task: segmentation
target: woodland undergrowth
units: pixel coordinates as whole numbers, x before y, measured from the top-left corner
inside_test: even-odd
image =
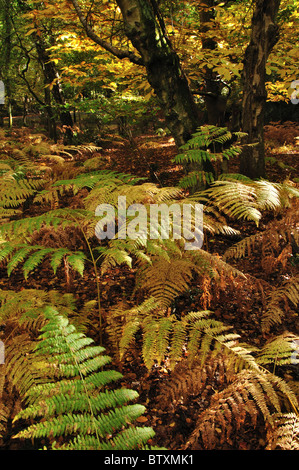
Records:
[[[1,339],[5,346],[5,363],[0,366],[0,444],[1,448],[102,449],[141,449],[161,447],[180,449],[241,449],[246,432],[258,439],[249,439],[248,448],[299,450],[298,393],[299,333],[298,328],[299,276],[299,191],[297,182],[285,178],[283,182],[255,181],[227,171],[208,177],[209,187],[188,192],[189,185],[199,181],[198,175],[169,186],[156,184],[146,178],[112,170],[109,153],[91,144],[69,147],[52,143],[43,135],[20,129],[0,133],[0,257],[1,267],[0,313]],[[155,238],[97,240],[95,230],[99,219],[94,212],[100,203],[111,204],[117,211],[118,196],[126,196],[127,206],[140,203],[149,211],[151,204],[203,204],[204,243],[201,249],[185,251],[184,240],[163,239],[159,233]],[[184,147],[175,162],[182,163],[184,159],[208,158],[221,164],[237,157],[238,148],[220,150],[228,141],[227,132],[215,134],[217,149],[210,153],[206,127],[193,136],[197,145]],[[136,363],[143,376],[139,378],[133,368]],[[79,286],[85,285],[85,296],[80,296]],[[153,381],[154,386],[144,387],[144,380]]]

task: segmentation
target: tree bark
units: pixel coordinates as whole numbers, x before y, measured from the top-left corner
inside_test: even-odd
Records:
[[[155,92],[157,96],[165,116],[166,123],[172,134],[177,145],[180,146],[186,142],[199,125],[199,117],[197,108],[192,94],[189,88],[188,82],[180,64],[179,58],[171,46],[170,42],[166,34],[161,16],[157,16],[157,6],[154,1],[142,0],[117,0],[117,3],[121,10],[124,22],[126,34],[128,38],[139,53],[146,68],[148,80]]]
[[[117,50],[114,55],[118,57],[127,57],[134,63],[145,66],[149,83],[153,88],[159,100],[165,116],[166,122],[178,146],[186,142],[199,125],[199,118],[198,111],[178,57],[172,48],[166,33],[164,25],[155,0],[116,0],[121,10],[126,34],[128,38],[140,55],[139,57],[129,51],[123,51]],[[86,22],[76,0],[71,0],[87,33],[93,40],[114,54],[111,47],[107,48],[101,39],[88,28]]]
[[[10,0],[4,0],[3,18],[4,28],[3,55],[3,70],[5,87],[6,99],[6,105],[8,116],[8,125],[10,129],[13,124],[12,109],[12,101],[11,78],[11,62],[12,40],[12,32],[11,11],[12,5]]]
[[[210,67],[205,67],[204,73],[205,89],[204,99],[208,118],[208,123],[212,125],[224,126],[225,121],[224,116],[225,118],[226,103],[227,99],[221,95],[224,84],[218,79],[217,81],[217,74]],[[203,36],[202,41],[202,49],[211,51],[217,49],[217,41],[207,34],[211,29],[211,24],[215,19],[215,0],[204,0],[200,6],[200,31]]]
[[[266,100],[266,89],[265,85],[266,73],[266,62],[271,51],[278,40],[278,26],[276,23],[276,19],[281,0],[256,0],[255,8],[252,19],[251,37],[250,42],[246,49],[244,58],[243,81],[242,116],[242,130],[249,135],[243,140],[245,145],[240,158],[240,173],[254,179],[265,176],[264,139],[264,112]]]
[[[39,60],[43,70],[45,82],[46,87],[51,85],[51,92],[54,99],[58,107],[58,111],[60,118],[62,126],[65,126],[65,137],[64,142],[70,144],[72,141],[73,133],[72,128],[73,124],[73,120],[70,111],[65,108],[66,103],[65,102],[64,95],[61,87],[60,78],[58,72],[54,63],[51,59],[47,51],[47,49],[42,37],[35,35],[35,44]],[[50,105],[48,102],[47,104],[48,108]]]

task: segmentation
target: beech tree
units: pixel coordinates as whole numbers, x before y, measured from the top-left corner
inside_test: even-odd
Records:
[[[165,115],[166,122],[178,146],[186,142],[199,125],[198,111],[186,77],[177,54],[174,50],[167,34],[164,22],[155,0],[117,0],[117,4],[121,10],[126,34],[134,47],[138,51],[139,57],[129,51],[122,51],[105,42],[90,28],[80,7],[77,0],[72,0],[73,5],[86,32],[91,39],[118,57],[122,58],[126,57],[138,65],[143,65],[146,69],[148,80],[155,92]]]
[[[176,2],[149,0],[99,0],[92,2],[85,0],[47,0],[43,2],[16,0],[1,0],[18,6],[14,13],[13,29],[25,57],[21,63],[12,65],[13,75],[19,74],[27,85],[30,92],[46,112],[60,111],[60,121],[68,127],[71,122],[70,105],[74,109],[77,103],[87,111],[86,90],[91,90],[94,82],[99,89],[103,84],[103,90],[112,83],[111,93],[121,97],[122,89],[133,90],[140,99],[144,96],[144,108],[149,97],[153,91],[165,116],[166,124],[179,147],[187,141],[199,126],[207,122],[219,125],[227,125],[227,117],[224,113],[227,103],[233,111],[243,95],[242,130],[248,133],[241,161],[241,172],[255,178],[264,175],[263,134],[263,111],[266,100],[266,90],[270,88],[271,98],[282,90],[285,94],[289,85],[296,77],[296,62],[291,60],[296,54],[290,33],[296,14],[295,0],[256,0],[246,8],[243,0],[222,3],[218,0],[187,0]],[[266,76],[266,65],[269,55],[278,39],[277,24],[282,26],[289,23],[288,30],[283,31],[280,42],[271,55]],[[32,70],[39,70],[42,66],[44,83],[32,80]],[[90,55],[82,60],[85,45],[89,51],[93,48],[94,64],[89,63]],[[251,25],[249,12],[255,9]],[[207,120],[203,119],[203,109],[207,114]],[[50,93],[54,106],[51,110]],[[100,101],[97,112],[101,113]]]
[[[164,21],[155,0],[116,0],[121,11],[126,34],[131,43],[139,54],[137,58],[133,52],[121,51],[107,43],[100,38],[89,25],[81,9],[77,0],[71,1],[88,36],[113,54],[120,58],[127,57],[133,62],[146,68],[147,77],[158,98],[165,115],[166,122],[178,146],[184,144],[200,124],[199,114],[189,84],[177,53],[174,49],[167,33]],[[245,53],[243,79],[242,130],[248,134],[240,166],[241,173],[254,178],[264,176],[264,144],[263,140],[264,108],[266,101],[265,76],[267,58],[278,39],[278,28],[275,22],[281,0],[256,0],[255,9],[252,20],[251,38]],[[211,68],[206,67],[205,76],[207,91],[205,99],[210,118],[216,125],[221,99],[219,89],[219,80],[216,84],[215,73]],[[208,28],[214,17],[213,9],[215,5],[213,0],[208,0],[207,9],[201,11],[200,19],[204,31]],[[217,44],[214,39],[208,37],[202,41],[202,49],[215,49]]]
[[[264,114],[267,95],[265,83],[266,81],[266,62],[271,51],[279,38],[279,28],[276,22],[278,12],[280,4],[280,0],[256,0],[254,13],[252,18],[251,35],[250,41],[245,51],[243,75],[242,127],[242,130],[248,134],[247,138],[245,139],[246,145],[241,155],[240,168],[241,173],[251,178],[265,177],[264,138]]]
[[[13,126],[12,125],[12,99],[11,76],[11,70],[12,50],[13,46],[12,41],[12,31],[11,10],[12,6],[11,4],[11,0],[1,0],[0,4],[1,8],[1,13],[3,24],[3,35],[2,44],[3,44],[1,57],[0,62],[1,67],[1,71],[0,75],[3,80],[5,84],[6,101],[7,105],[9,121],[9,127]]]

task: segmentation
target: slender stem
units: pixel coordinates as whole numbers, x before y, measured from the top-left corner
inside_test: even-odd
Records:
[[[102,323],[101,302],[101,297],[99,279],[98,271],[96,261],[92,249],[84,231],[82,230],[85,239],[89,250],[92,261],[96,279],[97,295],[98,306],[99,316],[100,339],[100,345],[102,345]]]
[[[102,323],[101,302],[101,294],[100,289],[99,276],[97,266],[97,261],[94,256],[91,246],[87,237],[83,229],[76,218],[71,214],[72,219],[76,222],[82,233],[86,242],[91,258],[96,279],[97,299],[98,304],[99,322],[99,329],[100,345],[102,346]]]

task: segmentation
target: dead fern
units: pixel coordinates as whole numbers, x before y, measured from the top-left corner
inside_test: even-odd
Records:
[[[296,394],[286,382],[252,360],[244,362],[242,368],[236,368],[233,354],[227,355],[228,351],[223,349],[216,354],[208,354],[203,364],[199,355],[190,368],[185,358],[175,366],[168,381],[161,385],[156,400],[156,406],[162,409],[164,413],[170,413],[175,416],[180,416],[180,410],[184,410],[184,415],[196,416],[196,423],[190,434],[182,445],[182,449],[194,450],[237,449],[240,435],[251,429],[254,434],[258,433],[261,426],[263,439],[266,439],[266,429],[269,441],[265,443],[270,445],[278,425],[277,416],[286,417],[291,413],[293,417],[298,417],[298,403]],[[269,357],[275,357],[277,351],[263,350],[255,350],[259,357],[264,357],[267,364]],[[287,357],[290,364],[290,349]],[[278,350],[282,350],[281,345]]]
[[[274,422],[274,412],[281,412],[281,404],[278,392],[282,388],[287,394],[287,387],[282,381],[271,375],[261,371],[257,372],[252,370],[244,370],[239,373],[231,384],[219,393],[215,393],[212,397],[209,407],[200,414],[197,419],[197,423],[184,448],[193,450],[201,447],[208,450],[221,449],[224,444],[228,444],[233,445],[235,435],[242,429],[244,425],[248,426],[250,424],[253,428],[257,425],[259,413],[261,414],[265,422],[272,426]]]
[[[267,435],[268,444],[266,450],[286,450],[288,451],[299,450],[299,422],[298,415],[294,413],[284,413],[286,414],[277,413],[275,416],[275,425],[273,428],[269,428]]]
[[[261,260],[261,268],[267,275],[273,272],[279,267],[285,269],[288,263],[296,254],[299,244],[299,226],[298,221],[299,215],[298,204],[294,203],[280,219],[275,219],[271,221],[263,231],[259,231],[255,234],[245,238],[228,249],[223,256],[224,260],[237,259],[253,256],[258,253]]]
[[[295,276],[285,281],[283,285],[273,290],[268,297],[265,311],[262,317],[262,330],[265,332],[270,330],[273,325],[281,324],[283,319],[285,315],[292,311],[293,307],[295,313],[297,307],[299,303],[299,276]]]

